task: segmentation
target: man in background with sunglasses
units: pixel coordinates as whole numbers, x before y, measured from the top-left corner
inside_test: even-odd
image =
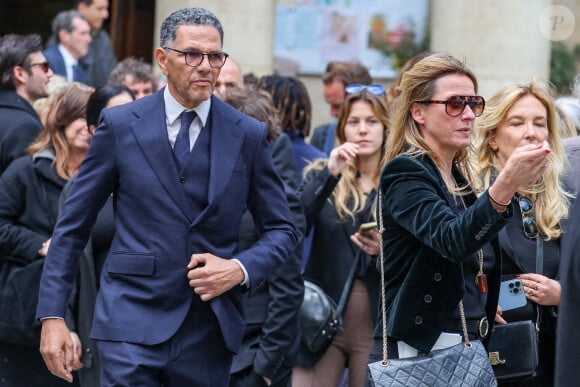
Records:
[[[340,111],[340,108],[346,96],[345,87],[350,84],[359,84],[368,85],[372,84],[372,78],[367,67],[358,62],[331,61],[327,65],[325,72],[322,76],[324,100],[330,105],[330,114],[334,121],[321,125],[315,128],[310,139],[310,144],[323,151],[328,155],[335,146],[335,133],[336,119]]]
[[[0,123],[0,176],[11,162],[21,156],[25,155],[27,147],[40,132],[42,124],[38,115],[32,105],[38,99],[47,97],[49,91],[48,86],[50,78],[53,74],[47,61],[42,52],[42,42],[39,35],[28,35],[24,36],[11,34],[0,37],[0,115],[2,119]]]

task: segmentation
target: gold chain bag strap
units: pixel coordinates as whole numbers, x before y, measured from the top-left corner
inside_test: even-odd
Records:
[[[385,288],[383,234],[385,230],[383,225],[382,196],[380,188],[377,197],[378,202],[380,247],[381,297],[383,345],[383,356],[382,360],[367,364],[368,385],[372,387],[401,387],[411,385],[429,387],[481,387],[498,386],[486,350],[481,342],[477,340],[469,340],[466,323],[463,302],[459,301],[459,309],[463,330],[464,342],[451,347],[432,351],[415,357],[400,359],[388,359],[387,342],[387,330]]]

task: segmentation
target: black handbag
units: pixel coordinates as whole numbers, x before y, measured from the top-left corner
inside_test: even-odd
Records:
[[[528,320],[516,321],[505,324],[495,324],[490,337],[489,350],[489,358],[497,379],[501,381],[520,381],[529,380],[535,377],[539,364],[539,336],[541,317],[541,308],[536,306],[535,311],[535,321],[528,319],[534,317],[529,315],[529,311],[535,310],[529,302],[527,306],[509,311],[514,316],[518,316],[518,309],[522,309],[520,314],[527,315]],[[536,273],[543,274],[543,239],[539,234],[536,238]]]
[[[0,261],[0,341],[11,342],[26,345],[38,346],[40,339],[40,325],[35,318],[40,282],[44,259],[38,259],[27,264],[14,260],[5,258]]]
[[[529,378],[535,375],[539,363],[538,350],[538,338],[539,330],[535,322],[530,320],[526,320],[504,324],[496,324],[491,334],[489,348],[489,358],[496,376],[498,380],[505,381],[519,380]]]
[[[385,296],[384,259],[382,240],[382,235],[384,231],[382,217],[381,193],[379,189],[378,199],[380,247],[381,287],[381,295],[383,343],[383,360],[367,364],[367,372],[368,384],[373,387],[402,387],[406,386],[423,387],[480,387],[498,386],[486,351],[482,343],[477,340],[469,340],[463,305],[462,301],[458,302],[463,330],[464,342],[455,345],[448,348],[432,351],[427,354],[409,358],[388,360],[387,351],[387,330]]]
[[[338,305],[318,285],[309,280],[305,279],[304,284],[305,289],[303,302],[299,311],[298,320],[298,325],[301,338],[296,363],[296,365],[303,367],[310,367],[314,366],[327,350],[337,334],[342,332],[343,328],[342,323],[342,313],[348,300],[358,265],[360,255],[357,254],[347,277]]]

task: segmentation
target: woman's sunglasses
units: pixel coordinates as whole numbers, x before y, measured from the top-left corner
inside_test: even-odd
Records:
[[[518,201],[522,216],[522,224],[524,235],[529,239],[533,239],[537,237],[539,232],[533,211],[534,209],[534,204],[532,200],[525,196],[519,196]]]
[[[352,94],[360,92],[364,90],[368,90],[371,93],[378,96],[385,94],[385,89],[382,85],[378,84],[365,85],[359,84],[350,84],[345,87],[345,90],[346,94]]]
[[[483,113],[485,105],[485,99],[481,96],[460,96],[456,95],[451,97],[445,101],[437,100],[426,100],[416,101],[417,103],[426,104],[444,104],[446,113],[450,116],[456,117],[462,114],[465,109],[465,107],[469,105],[475,116],[478,117]]]

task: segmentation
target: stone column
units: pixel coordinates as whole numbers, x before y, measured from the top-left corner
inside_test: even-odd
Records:
[[[468,66],[475,72],[480,85],[479,93],[488,99],[501,88],[512,83],[529,83],[534,76],[539,80],[549,80],[551,41],[540,31],[540,17],[543,11],[551,5],[551,0],[470,1],[456,0],[431,1],[431,48],[435,51],[447,51],[459,58],[465,59]]]

